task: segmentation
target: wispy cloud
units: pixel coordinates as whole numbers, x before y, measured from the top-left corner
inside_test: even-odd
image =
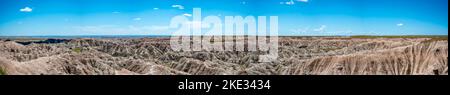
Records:
[[[305,33],[309,31],[310,29],[310,27],[306,27],[306,28],[292,29],[290,31],[294,33]]]
[[[322,26],[318,28],[313,30],[313,31],[320,32],[325,32],[325,29],[328,27],[325,25],[320,25]]]
[[[241,2],[241,4],[246,5],[247,3],[248,2],[245,1]]]
[[[186,13],[182,15],[185,15],[183,16],[191,17],[193,15],[191,14]]]
[[[159,8],[153,8],[153,10],[159,10]]]
[[[310,1],[308,0],[289,0],[291,1],[281,2],[280,3],[280,4],[285,5],[295,5],[297,1],[298,2],[307,3]]]
[[[26,7],[19,10],[22,12],[32,12],[33,10],[33,9],[29,7]]]
[[[296,3],[292,0],[285,2],[280,2],[280,4],[285,5],[283,4],[290,5],[294,5]]]
[[[327,31],[327,26],[325,25],[323,25],[315,29],[311,29],[311,27],[310,26],[302,28],[288,30],[291,32],[291,35],[351,35],[355,33],[354,31],[350,29],[342,30],[338,30],[328,31],[329,29]]]
[[[137,21],[139,21],[143,19],[141,18],[135,18],[132,20]]]
[[[398,23],[397,26],[400,27],[404,26],[404,24],[402,23]]]
[[[308,0],[297,0],[298,2],[302,2],[306,3],[310,1]]]
[[[182,10],[183,8],[184,10],[184,6],[180,5],[172,5],[173,8],[177,8]]]

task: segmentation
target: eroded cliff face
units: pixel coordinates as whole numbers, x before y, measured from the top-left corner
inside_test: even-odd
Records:
[[[4,40],[0,41],[0,67],[6,74],[17,75],[439,75],[448,75],[448,41],[441,41],[425,42],[430,39],[352,39],[326,38],[292,38],[284,37],[280,39],[279,56],[277,61],[266,63],[259,63],[259,52],[176,52],[171,50],[168,39],[162,38],[122,39],[84,39],[60,40],[52,41],[53,43],[38,43],[20,44],[15,41],[8,41]]]
[[[324,57],[315,58],[297,62],[301,62],[301,64],[292,64],[278,70],[283,74],[294,75],[304,75],[302,74],[311,75],[448,75],[448,61],[446,61],[448,58],[448,48],[445,42],[437,42],[439,43],[420,44],[407,47],[402,47],[377,51],[371,51],[344,55]]]

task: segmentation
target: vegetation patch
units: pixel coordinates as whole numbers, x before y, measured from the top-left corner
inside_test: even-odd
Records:
[[[82,51],[82,49],[78,47],[77,48],[73,48],[72,51],[77,53],[81,53]]]
[[[0,66],[0,75],[6,75],[6,73]]]

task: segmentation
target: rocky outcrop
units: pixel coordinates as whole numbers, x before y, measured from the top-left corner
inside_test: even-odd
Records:
[[[26,45],[20,44],[13,40],[4,40],[0,41],[0,69],[8,74],[17,75],[125,75],[448,75],[448,41],[443,41],[423,42],[431,39],[370,39],[326,38],[295,38],[285,37],[280,39],[279,46],[279,55],[278,60],[272,62],[260,63],[259,55],[264,54],[264,52],[233,52],[229,51],[199,52],[176,52],[171,50],[168,39],[162,38],[122,39],[117,38],[105,39],[78,39],[47,41],[50,43],[44,43],[34,42]]]
[[[421,44],[403,48],[398,48],[390,50],[376,51],[372,52],[352,54],[339,56],[326,57],[316,58],[299,62],[286,67],[279,70],[282,74],[293,75],[448,75],[448,47],[444,45],[447,42],[436,42],[438,43],[425,44]]]
[[[214,67],[215,63],[209,62],[204,62],[199,60],[187,58],[182,58],[179,63],[172,63],[170,67],[175,69],[176,70],[184,72],[191,74],[198,75],[224,75],[226,74],[225,70],[220,68]]]

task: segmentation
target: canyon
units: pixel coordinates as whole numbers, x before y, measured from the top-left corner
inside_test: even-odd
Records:
[[[0,74],[13,75],[448,75],[448,41],[425,37],[421,38],[391,38],[387,37],[373,38],[343,37],[279,37],[278,57],[276,61],[268,62],[260,62],[258,56],[262,52],[251,51],[173,51],[170,46],[170,39],[162,37],[156,38],[82,38],[60,39],[38,39],[0,38]]]

